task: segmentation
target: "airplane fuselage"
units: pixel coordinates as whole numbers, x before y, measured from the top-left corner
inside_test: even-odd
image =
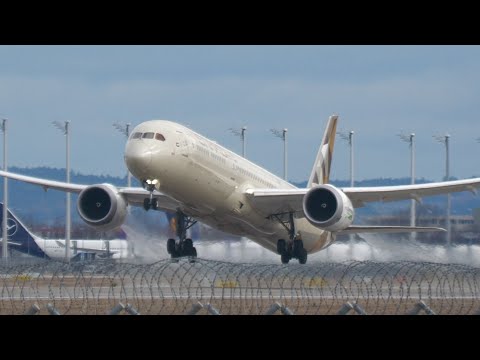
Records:
[[[249,238],[271,251],[275,251],[278,239],[289,239],[289,233],[281,223],[252,208],[244,192],[248,189],[293,189],[293,185],[216,143],[177,123],[161,120],[146,121],[135,128],[125,147],[125,161],[130,172],[140,181],[157,179],[159,183],[158,190],[183,204],[179,210],[192,217],[221,231]],[[297,233],[308,253],[319,251],[334,242],[335,235],[311,225],[303,216],[294,220]]]
[[[105,252],[104,258],[115,259],[129,258],[130,254],[126,240],[71,240],[71,248],[70,255],[72,259],[81,253],[85,253],[87,252],[79,249],[88,248],[88,252],[93,252],[96,250]],[[33,239],[39,247],[49,258],[54,259],[63,260],[65,256],[65,240],[44,239],[36,237]],[[109,251],[111,255],[108,254]]]

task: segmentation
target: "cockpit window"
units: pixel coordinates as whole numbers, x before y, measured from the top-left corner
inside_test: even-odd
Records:
[[[156,140],[165,141],[165,137],[161,134],[160,133],[156,133],[155,136],[155,138]]]
[[[136,133],[132,134],[131,139],[138,139],[142,137],[142,133],[140,132],[134,132]]]
[[[142,137],[144,139],[153,139],[154,137],[154,133],[152,132],[146,132],[148,133],[144,133]]]

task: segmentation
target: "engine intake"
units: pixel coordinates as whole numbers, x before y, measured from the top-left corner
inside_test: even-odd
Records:
[[[341,191],[337,188],[328,184],[324,184],[310,189],[304,197],[303,202],[303,210],[306,217],[310,223],[315,226],[330,231],[340,231],[346,229],[353,223],[354,215],[354,208],[349,198]]]
[[[102,230],[106,231],[114,229],[123,224],[127,213],[127,203],[123,197],[114,186],[107,184],[88,186],[79,195],[77,203],[77,211],[84,222],[98,230]]]

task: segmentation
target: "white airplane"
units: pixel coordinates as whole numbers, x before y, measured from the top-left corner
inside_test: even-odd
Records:
[[[44,239],[30,232],[20,220],[7,208],[8,213],[7,218],[7,226],[8,242],[9,246],[20,252],[34,256],[48,259],[65,260],[65,240],[58,240]],[[96,258],[105,259],[116,259],[125,258],[133,256],[126,240],[71,240],[73,250],[70,254],[70,261],[81,260],[92,260]],[[0,202],[0,225],[3,220],[3,203]],[[3,240],[3,234],[0,242],[0,244]]]
[[[136,126],[126,144],[124,158],[129,171],[142,182],[143,188],[119,188],[110,184],[84,185],[73,184],[37,178],[1,171],[1,176],[63,191],[78,193],[77,210],[81,218],[92,227],[103,230],[116,228],[124,222],[128,205],[142,206],[146,209],[172,211],[176,213],[176,227],[178,239],[168,239],[167,250],[172,258],[197,255],[191,239],[187,238],[186,231],[198,220],[222,231],[249,238],[264,247],[281,255],[281,263],[287,263],[294,257],[302,264],[306,263],[308,255],[324,249],[334,242],[339,233],[361,233],[446,231],[442,228],[395,226],[361,226],[353,225],[355,209],[370,202],[415,199],[419,201],[421,197],[468,190],[475,192],[480,185],[480,178],[427,184],[384,187],[356,188],[338,188],[328,183],[334,146],[338,116],[330,116],[306,189],[297,187],[186,127],[174,122],[163,120],[155,120],[144,122]]]

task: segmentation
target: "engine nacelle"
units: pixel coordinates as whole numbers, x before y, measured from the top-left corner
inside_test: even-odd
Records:
[[[114,186],[107,184],[101,184],[99,185],[93,185],[86,188],[80,192],[77,203],[77,210],[81,218],[90,226],[98,230],[102,230],[106,231],[114,229],[123,224],[127,213],[127,202]]]
[[[349,198],[341,191],[337,188],[328,184],[324,184],[310,189],[305,195],[303,201],[303,210],[306,217],[311,224],[317,227],[325,230],[334,232],[346,229],[353,223],[354,217],[354,208]]]

